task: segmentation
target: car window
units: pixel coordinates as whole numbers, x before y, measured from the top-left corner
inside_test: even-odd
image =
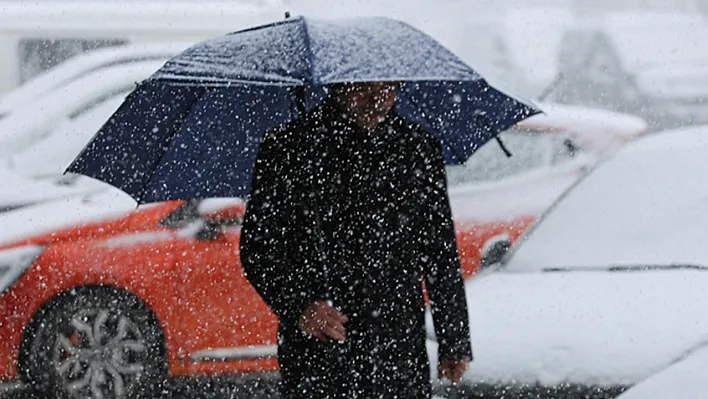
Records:
[[[506,178],[521,173],[567,161],[583,150],[568,138],[559,133],[542,131],[515,127],[500,134],[500,138],[511,153],[512,157],[507,157],[496,141],[491,140],[473,154],[465,164],[446,167],[448,183],[450,187],[473,183],[488,182]]]

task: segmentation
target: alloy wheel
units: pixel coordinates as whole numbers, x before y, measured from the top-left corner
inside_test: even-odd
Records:
[[[138,325],[128,315],[113,313],[107,309],[97,309],[74,314],[65,326],[57,332],[53,353],[53,365],[60,381],[67,393],[76,398],[111,399],[128,398],[133,386],[139,382],[144,372],[148,354],[147,344]]]

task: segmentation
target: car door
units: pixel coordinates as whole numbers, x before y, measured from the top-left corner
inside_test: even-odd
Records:
[[[239,239],[244,207],[240,199],[227,200],[206,200],[186,203],[183,212],[186,216],[178,233],[178,247],[176,255],[176,266],[179,276],[180,303],[183,340],[182,357],[192,370],[236,372],[274,368],[272,360],[275,351],[277,320],[244,276],[239,257]]]

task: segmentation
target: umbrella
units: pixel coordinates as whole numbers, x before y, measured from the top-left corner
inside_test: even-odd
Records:
[[[347,82],[402,81],[396,104],[397,112],[408,121],[419,124],[443,143],[445,163],[463,164],[475,150],[502,131],[519,121],[539,112],[535,107],[490,86],[480,75],[428,35],[400,21],[378,17],[320,20],[298,17],[233,33],[199,43],[170,60],[147,80],[141,82],[66,170],[104,181],[128,193],[140,204],[177,199],[187,200],[212,197],[248,197],[251,175],[261,140],[267,131],[297,118],[305,112],[314,108],[327,96],[327,85]]]

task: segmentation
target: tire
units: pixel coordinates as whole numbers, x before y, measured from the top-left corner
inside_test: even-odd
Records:
[[[34,326],[32,336],[28,337],[24,373],[29,382],[50,396],[71,399],[86,398],[122,399],[143,398],[157,398],[162,394],[167,376],[167,364],[164,335],[153,313],[136,297],[116,289],[100,287],[82,287],[60,295],[41,312],[39,320]]]

